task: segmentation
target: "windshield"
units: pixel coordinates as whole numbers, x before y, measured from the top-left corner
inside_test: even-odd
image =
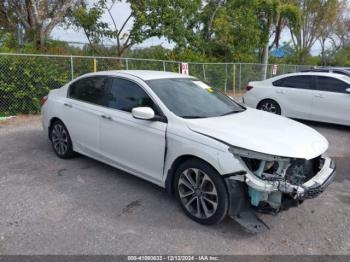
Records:
[[[222,93],[216,91],[203,82],[196,79],[188,78],[174,78],[172,79],[159,79],[146,81],[150,87],[168,108],[171,111],[178,116],[185,118],[204,118],[221,116],[236,113],[246,110],[241,106]]]

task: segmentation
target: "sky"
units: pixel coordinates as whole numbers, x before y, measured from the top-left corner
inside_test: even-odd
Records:
[[[54,29],[51,35],[54,39],[71,42],[78,42],[87,43],[88,41],[85,35],[82,30],[75,30],[72,28],[67,29],[59,26]],[[123,23],[129,15],[131,11],[129,3],[121,2],[117,2],[113,7],[111,12],[119,29]],[[169,42],[164,38],[153,37],[134,47],[135,48],[139,48],[148,47],[156,45],[161,45],[166,48],[173,48],[174,44]],[[282,32],[281,43],[286,42],[290,40],[290,36],[289,31],[285,30]],[[311,50],[312,55],[318,55],[320,52],[320,47],[317,43]],[[112,21],[108,14],[103,14],[103,20],[111,24],[112,24]],[[124,27],[126,31],[131,28],[132,24],[131,19],[128,24]],[[105,42],[105,44],[113,44],[113,42]],[[91,4],[94,0],[90,0]]]

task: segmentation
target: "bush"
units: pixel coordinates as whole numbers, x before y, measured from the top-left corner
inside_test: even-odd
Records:
[[[70,68],[69,59],[65,58],[26,57],[24,56],[0,56],[0,115],[14,115],[22,113],[27,114],[36,113],[40,112],[40,99],[48,93],[50,89],[58,88],[68,81],[70,80]]]

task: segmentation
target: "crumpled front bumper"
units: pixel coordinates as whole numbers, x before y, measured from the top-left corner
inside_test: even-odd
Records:
[[[241,171],[227,176],[225,180],[229,194],[230,202],[228,213],[230,217],[236,221],[249,231],[255,233],[262,232],[268,230],[269,226],[264,223],[260,218],[256,216],[255,209],[252,208],[247,192],[246,185],[247,179],[245,171]],[[273,183],[272,188],[270,186],[269,190],[273,189],[275,191],[268,191],[273,192],[279,191],[293,197],[294,200],[297,204],[306,199],[314,198],[321,194],[330,184],[333,180],[336,174],[336,166],[333,160],[327,157],[322,158],[323,165],[320,171],[312,178],[300,186],[292,185],[286,182],[282,183]],[[251,183],[254,181],[250,180],[248,181]],[[279,210],[284,210],[283,208]]]
[[[229,216],[243,226],[244,228],[253,233],[257,233],[265,231],[269,229],[269,226],[264,223],[260,218],[256,216],[255,210],[251,207],[249,198],[246,192],[246,184],[245,186],[246,179],[245,175],[240,172],[226,178],[225,180],[230,198],[230,203],[228,212]],[[325,190],[334,179],[336,172],[336,167],[334,161],[326,157],[321,159],[324,161],[322,168],[315,176],[300,186],[289,185],[283,188],[287,191],[283,192],[283,189],[277,187],[275,190],[279,190],[281,193],[286,193],[290,196],[293,196],[294,200],[298,203],[306,199],[315,198]]]
[[[302,200],[314,198],[321,194],[330,184],[333,181],[336,174],[336,166],[333,160],[327,157],[323,159],[324,163],[322,168],[316,175],[306,182],[300,186],[298,187],[297,192],[296,198],[300,200]]]

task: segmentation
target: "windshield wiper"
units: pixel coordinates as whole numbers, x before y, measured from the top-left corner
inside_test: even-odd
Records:
[[[200,116],[181,116],[182,118],[189,119],[195,119],[204,118],[206,117]]]
[[[219,116],[223,116],[232,114],[242,112],[245,110],[233,110],[231,111],[230,111]]]

